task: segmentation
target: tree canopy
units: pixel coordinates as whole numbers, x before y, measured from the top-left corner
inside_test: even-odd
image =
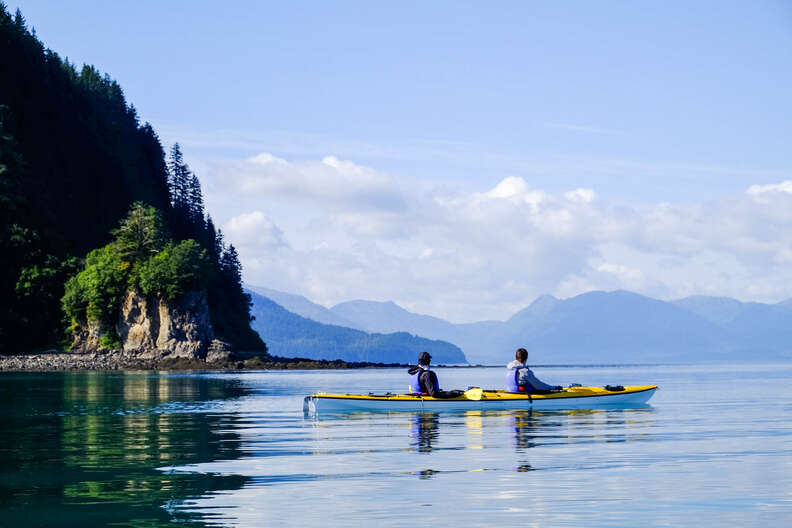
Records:
[[[190,238],[206,252],[211,277],[206,280],[215,334],[242,347],[260,350],[266,346],[250,327],[249,300],[224,271],[220,261],[226,249],[212,222],[206,218],[200,182],[184,161],[180,146],[173,145],[169,164],[155,130],[147,123],[141,124],[135,108],[126,101],[121,85],[89,64],[79,68],[45,47],[29,29],[19,11],[13,16],[0,1],[0,248],[0,298],[8,301],[0,303],[0,353],[20,353],[55,344],[61,339],[62,317],[59,300],[66,294],[65,284],[83,265],[77,260],[87,254],[81,287],[72,286],[69,303],[85,300],[100,312],[114,297],[114,288],[97,297],[82,287],[116,279],[115,262],[141,262],[166,250],[168,238],[174,240],[168,254],[185,256],[195,251],[179,244]],[[164,260],[152,276],[160,276],[164,269],[181,273]],[[128,272],[141,271],[131,266]]]
[[[167,233],[160,213],[151,206],[147,206],[141,202],[135,202],[128,215],[121,223],[120,227],[111,232],[116,236],[115,244],[122,259],[132,262],[140,261],[145,258],[156,254],[163,249],[167,239]]]

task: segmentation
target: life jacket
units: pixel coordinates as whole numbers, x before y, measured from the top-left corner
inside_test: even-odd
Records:
[[[428,394],[426,390],[423,389],[420,380],[420,376],[425,372],[422,368],[415,373],[416,374],[411,375],[409,388],[410,392],[415,393],[424,394]],[[435,391],[439,391],[439,384],[435,376],[434,381],[434,387]]]
[[[506,388],[507,392],[516,393],[525,392],[525,388],[518,385],[519,372],[519,368],[507,370],[506,381]]]
[[[507,373],[506,382],[507,392],[520,393],[530,393],[534,391],[534,387],[530,385],[518,385],[519,375],[521,368],[528,368],[523,366],[523,367],[516,368],[508,370]]]
[[[420,376],[423,371],[424,370],[420,370],[414,374],[410,378],[409,391],[412,393],[423,393],[421,386],[420,381]]]

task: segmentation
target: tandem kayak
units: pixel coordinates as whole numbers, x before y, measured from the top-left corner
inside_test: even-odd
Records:
[[[416,394],[333,394],[317,393],[304,398],[304,411],[311,412],[377,411],[469,410],[492,409],[496,410],[545,409],[575,409],[638,405],[645,404],[657,390],[657,385],[619,387],[615,389],[599,387],[571,387],[558,392],[543,394],[531,394],[513,393],[500,390],[486,390],[471,388],[455,397],[442,399]]]

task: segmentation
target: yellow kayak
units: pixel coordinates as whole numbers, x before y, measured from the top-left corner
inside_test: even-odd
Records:
[[[455,410],[484,409],[506,410],[517,409],[569,409],[628,406],[646,404],[657,389],[657,385],[610,387],[572,387],[546,394],[533,394],[513,393],[500,390],[486,390],[472,388],[452,398],[434,398],[426,395],[410,394],[332,394],[318,393],[305,397],[304,409],[311,412],[376,411]]]

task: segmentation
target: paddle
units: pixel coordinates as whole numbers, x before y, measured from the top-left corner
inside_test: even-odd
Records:
[[[469,400],[478,401],[482,399],[483,392],[481,388],[473,387],[463,392],[465,397]]]

